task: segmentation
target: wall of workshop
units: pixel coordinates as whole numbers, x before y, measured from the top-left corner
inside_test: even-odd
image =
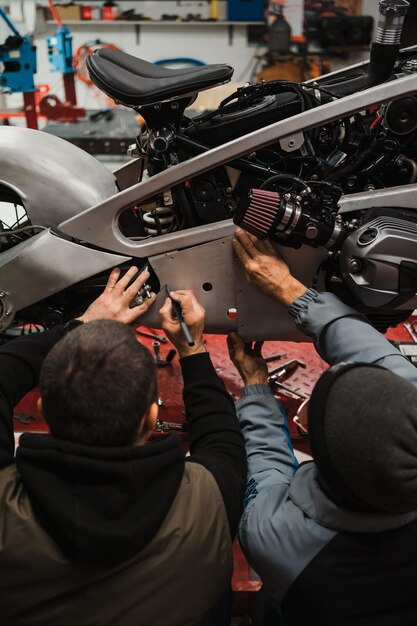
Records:
[[[116,22],[104,24],[91,22],[69,25],[73,38],[73,46],[74,52],[81,44],[98,39],[103,41],[116,44],[126,52],[152,62],[163,58],[182,57],[192,57],[207,63],[229,63],[235,70],[233,81],[241,82],[249,79],[256,61],[253,57],[257,45],[248,46],[246,29],[245,25],[233,27],[233,41],[229,41],[228,25],[161,25],[151,23],[140,26],[139,32],[134,24],[120,24]],[[133,9],[157,20],[163,13],[175,14],[185,17],[188,13],[201,14],[203,18],[209,17],[209,3],[205,0],[183,0],[176,2],[169,0],[143,0],[139,2],[119,2],[121,10]],[[45,37],[55,32],[55,25],[45,23],[38,10],[34,39],[38,54],[38,72],[36,78],[37,84],[49,84],[52,92],[60,98],[64,97],[61,75],[50,72],[49,67]],[[106,99],[94,88],[88,88],[76,79],[78,104],[87,108],[99,108],[106,104]],[[219,3],[219,14],[221,18],[226,18],[227,4],[224,0]],[[18,102],[20,97],[17,93],[9,99]],[[88,2],[100,6],[103,2]],[[47,4],[38,0],[37,4]],[[2,1],[0,4],[10,4]]]
[[[91,22],[86,22],[79,25],[75,24],[70,26],[73,37],[74,50],[84,43],[98,39],[118,45],[126,52],[152,62],[162,58],[183,57],[192,57],[207,63],[229,63],[235,70],[233,81],[240,82],[249,80],[256,64],[254,57],[256,46],[247,44],[247,30],[245,26],[233,26],[233,42],[229,41],[228,25],[163,25],[153,24],[141,25],[139,34],[133,23],[125,25],[116,23],[102,24]],[[183,18],[189,13],[200,13],[204,19],[209,16],[209,3],[205,0],[141,0],[118,2],[121,10],[134,9],[156,20],[164,13],[178,15]],[[52,92],[62,99],[64,96],[61,75],[50,73],[45,39],[46,35],[53,34],[55,28],[53,24],[46,24],[38,10],[33,36],[38,50],[38,72],[36,78],[38,84],[49,84]],[[106,105],[106,99],[94,88],[87,88],[81,81],[76,80],[79,105],[95,109]],[[31,12],[27,5],[47,5],[46,0],[0,0],[0,5],[8,6],[12,3],[23,7],[22,16]],[[363,0],[363,14],[371,15],[377,20],[378,10],[378,0]],[[20,106],[21,98],[20,93],[13,96],[7,96],[7,106]],[[219,5],[219,17],[225,19],[227,12],[227,0],[220,0]],[[348,64],[367,58],[367,53],[353,54]],[[17,23],[22,32],[27,32],[34,24]],[[3,41],[8,32],[0,21],[0,40]],[[91,4],[100,6],[102,2],[92,0]],[[334,63],[335,69],[340,63]]]

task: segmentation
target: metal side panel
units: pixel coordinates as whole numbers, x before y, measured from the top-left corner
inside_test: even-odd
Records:
[[[192,289],[200,302],[206,310],[206,333],[226,333],[236,330],[236,320],[228,318],[227,314],[229,309],[235,307],[235,297],[233,263],[231,243],[231,236],[181,251],[176,251],[149,258],[149,262],[156,273],[161,284],[161,290],[157,298],[156,304],[139,319],[142,324],[155,328],[160,327],[159,310],[167,297],[163,288],[166,283],[173,289]]]
[[[4,330],[12,321],[16,312],[21,309],[56,293],[82,280],[130,260],[130,257],[122,256],[90,249],[62,239],[54,235],[49,230],[42,232],[12,249],[2,253],[0,257],[0,330]]]
[[[180,183],[199,174],[281,139],[288,138],[294,134],[304,130],[308,130],[378,104],[417,92],[417,75],[412,75],[362,91],[277,122],[217,147],[170,168],[141,183],[132,186],[107,200],[60,224],[60,230],[73,237],[84,239],[100,247],[124,254],[140,257],[149,257],[148,240],[142,242],[132,241],[123,236],[118,225],[118,217],[124,208]],[[158,238],[160,248],[158,253],[173,250],[170,234]]]
[[[298,330],[293,319],[285,307],[270,297],[265,295],[250,285],[246,279],[241,264],[235,258],[235,280],[237,319],[237,332],[244,338],[248,340],[274,340],[297,341],[312,341]],[[309,288],[312,284],[313,278],[320,264],[327,256],[327,251],[322,248],[314,248],[303,246],[298,250],[281,247],[280,253],[289,266],[297,279]]]
[[[167,283],[174,289],[192,289],[206,310],[206,323],[205,332],[210,333],[227,333],[236,330],[248,339],[278,339],[306,341],[306,337],[299,332],[285,308],[249,285],[238,261],[234,259],[231,244],[230,236],[206,244],[149,258],[149,262],[157,275],[162,287]],[[282,248],[281,253],[290,266],[296,268],[294,272],[297,278],[309,286],[318,267],[327,255],[327,250],[304,247],[299,250]],[[159,309],[167,298],[162,288],[155,304],[140,320],[143,325],[155,328],[160,327]],[[237,309],[237,319],[228,318],[229,309]]]
[[[55,227],[63,221],[72,217],[112,196],[117,192],[115,176],[93,157],[75,146],[64,140],[44,132],[23,128],[2,126],[0,130],[0,184],[13,189],[21,198],[32,224],[38,224],[48,227]]]

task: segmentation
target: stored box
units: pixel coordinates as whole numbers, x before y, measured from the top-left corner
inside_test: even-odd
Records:
[[[67,20],[74,20],[76,21],[81,20],[81,6],[73,3],[69,3],[64,5],[56,5],[56,10],[61,20],[64,22]]]
[[[228,0],[228,21],[264,21],[265,17],[264,18],[265,0]]]

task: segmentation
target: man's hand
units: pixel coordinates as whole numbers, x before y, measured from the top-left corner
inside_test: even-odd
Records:
[[[199,353],[206,351],[203,342],[202,334],[204,330],[205,320],[205,310],[197,300],[194,294],[191,290],[180,290],[170,292],[171,299],[180,304],[184,320],[189,329],[195,343],[192,347],[188,346],[179,322],[172,309],[172,303],[170,298],[166,298],[164,305],[159,311],[162,323],[162,327],[168,337],[177,349],[180,357],[184,357]]]
[[[280,256],[274,245],[269,241],[261,240],[241,229],[237,228],[232,243],[233,247],[244,268],[248,282],[261,291],[277,300],[288,307],[299,297],[308,290],[305,286],[292,276],[288,266]]]
[[[227,338],[227,342],[230,358],[241,376],[245,385],[259,384],[268,385],[268,370],[267,365],[261,354],[261,350],[263,342],[255,342],[252,348],[252,342],[244,343],[237,333],[230,333]]]
[[[109,319],[128,324],[135,322],[139,316],[143,314],[148,310],[155,300],[155,294],[138,306],[130,306],[132,302],[138,294],[140,289],[149,277],[149,272],[145,271],[141,272],[134,282],[129,287],[128,285],[138,271],[137,267],[133,266],[120,278],[121,270],[117,268],[113,269],[103,292],[87,309],[83,315],[77,319],[83,322],[88,322],[100,319]]]

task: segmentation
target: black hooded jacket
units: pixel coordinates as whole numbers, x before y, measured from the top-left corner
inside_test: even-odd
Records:
[[[120,565],[148,548],[166,523],[184,487],[184,480],[199,476],[213,499],[219,493],[225,521],[230,530],[227,541],[234,536],[240,516],[246,477],[246,456],[232,398],[215,372],[208,354],[198,354],[181,360],[184,382],[184,397],[191,456],[185,459],[180,438],[175,434],[162,436],[147,445],[108,448],[92,447],[57,439],[49,435],[37,434],[23,434],[14,459],[13,408],[22,396],[36,385],[42,361],[50,349],[66,332],[64,327],[57,327],[44,333],[23,337],[0,348],[0,473],[8,477],[2,497],[8,502],[12,499],[19,508],[19,499],[28,497],[35,519],[74,568],[78,562],[81,568],[92,567],[103,572]],[[196,506],[200,497],[191,486],[190,516],[201,514],[192,512],[194,501]],[[24,566],[26,556],[23,552],[15,557]],[[211,523],[208,512],[203,512],[207,517],[207,532]],[[32,624],[31,620],[11,623]],[[205,468],[203,472],[197,469],[196,464]],[[114,623],[130,624],[130,620],[118,622]],[[211,480],[216,487],[207,487]],[[13,481],[8,480],[12,471]]]

